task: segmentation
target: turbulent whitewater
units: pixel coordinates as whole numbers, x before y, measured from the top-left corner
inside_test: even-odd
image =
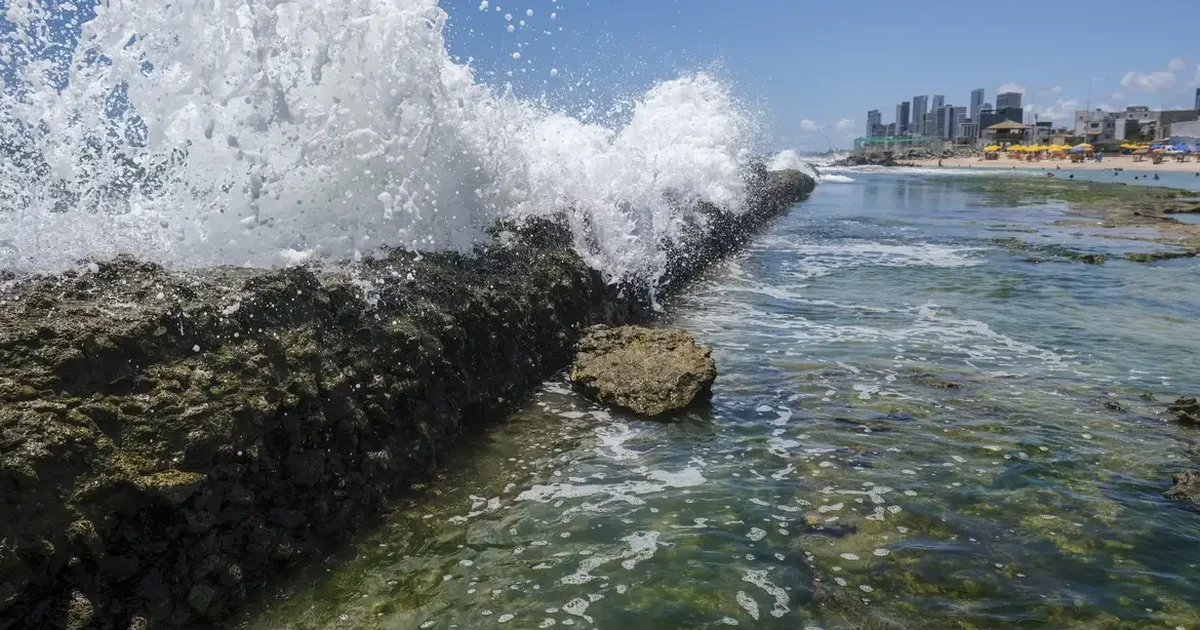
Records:
[[[435,0],[297,0],[290,2],[208,0],[168,3],[146,0],[110,0],[91,17],[70,4],[51,9],[37,0],[9,0],[4,18],[13,36],[0,41],[4,88],[0,103],[0,139],[8,155],[0,169],[0,266],[49,270],[124,252],[178,266],[225,264],[267,266],[356,257],[385,245],[424,250],[469,250],[495,220],[565,212],[583,258],[612,278],[656,279],[665,266],[663,247],[696,217],[691,202],[702,198],[733,211],[743,210],[743,177],[755,124],[724,84],[705,72],[659,83],[637,99],[630,118],[620,127],[587,123],[514,96],[509,89],[477,82],[471,66],[453,61],[443,36],[448,17]]]

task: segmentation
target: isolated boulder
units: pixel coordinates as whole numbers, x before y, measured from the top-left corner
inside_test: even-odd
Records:
[[[1194,397],[1180,397],[1169,408],[1170,413],[1180,422],[1192,424],[1200,424],[1200,402]]]
[[[1174,475],[1173,480],[1173,485],[1164,495],[1168,500],[1183,502],[1188,502],[1200,508],[1200,475],[1192,471],[1185,471]]]
[[[577,353],[570,375],[571,381],[587,396],[596,401],[628,409],[640,415],[657,416],[690,406],[698,399],[706,398],[716,377],[716,366],[710,348],[697,344],[691,335],[680,329],[653,329],[636,326],[609,327],[597,325],[587,330],[577,347]]]

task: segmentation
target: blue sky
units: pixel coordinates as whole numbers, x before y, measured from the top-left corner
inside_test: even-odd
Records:
[[[945,94],[948,103],[966,106],[970,89],[983,87],[990,102],[1002,85],[1020,90],[1041,118],[1064,122],[1089,101],[1093,107],[1120,108],[1133,104],[1173,108],[1191,106],[1200,81],[1199,0],[1009,0],[1003,3],[939,0],[541,0],[490,0],[486,11],[479,0],[441,0],[451,18],[447,35],[452,53],[471,59],[480,79],[496,85],[511,83],[517,93],[572,110],[602,116],[613,103],[627,102],[657,81],[695,70],[710,70],[729,81],[743,100],[763,115],[767,148],[825,149],[825,133],[834,145],[845,146],[864,131],[866,111],[877,107],[890,122],[897,103],[919,94]],[[0,60],[0,75],[9,68]]]
[[[442,6],[451,16],[450,51],[473,59],[481,79],[498,85],[511,81],[519,93],[577,107],[588,97],[600,105],[640,92],[657,80],[699,69],[713,70],[732,83],[744,101],[764,112],[771,148],[827,149],[822,129],[836,145],[845,146],[863,131],[867,109],[880,108],[886,123],[894,118],[895,104],[919,94],[945,94],[949,104],[968,105],[970,90],[982,86],[991,102],[1000,86],[1020,87],[1042,119],[1067,120],[1090,99],[1092,107],[1191,107],[1200,81],[1200,45],[1195,36],[1200,20],[1200,0],[1038,0],[1012,0],[1002,3],[937,0],[557,0],[490,0],[488,10],[480,11],[480,0],[442,0]]]

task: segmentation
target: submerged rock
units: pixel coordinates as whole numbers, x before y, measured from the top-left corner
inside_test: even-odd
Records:
[[[685,408],[708,393],[716,377],[716,366],[709,348],[696,343],[693,337],[685,331],[676,329],[653,329],[636,326],[613,327],[597,326],[588,330],[580,341],[570,377],[586,396],[601,402],[625,408],[646,416],[656,416]]]
[[[1131,262],[1144,263],[1151,263],[1159,261],[1186,258],[1192,258],[1200,256],[1200,251],[1185,251],[1183,252],[1152,252],[1146,253],[1142,252],[1130,253],[1125,253],[1125,258]]]
[[[1179,397],[1168,409],[1177,421],[1190,424],[1195,424],[1200,425],[1200,402],[1194,397]]]
[[[1172,487],[1164,493],[1164,497],[1173,501],[1188,502],[1200,508],[1200,475],[1192,471],[1185,471],[1174,475]]]

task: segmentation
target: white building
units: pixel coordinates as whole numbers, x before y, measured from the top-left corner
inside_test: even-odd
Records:
[[[1107,141],[1116,139],[1115,135],[1116,129],[1116,122],[1113,114],[1099,109],[1093,110],[1076,110],[1074,132],[1076,136],[1085,137],[1089,142],[1098,141]]]

